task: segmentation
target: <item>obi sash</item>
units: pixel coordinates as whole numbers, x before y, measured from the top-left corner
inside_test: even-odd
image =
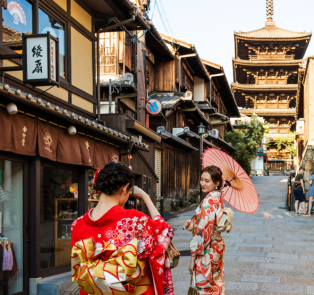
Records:
[[[99,243],[94,244],[93,238],[77,241],[72,249],[71,258],[72,280],[77,282],[81,290],[89,294],[98,295],[127,295],[125,294],[140,295],[147,291],[151,286],[151,281],[149,277],[146,262],[138,259],[137,254],[137,239],[135,238],[118,250],[115,245],[109,242]]]

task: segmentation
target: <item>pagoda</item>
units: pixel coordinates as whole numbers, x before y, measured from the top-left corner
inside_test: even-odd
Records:
[[[295,131],[296,99],[298,86],[297,85],[298,70],[304,61],[304,55],[308,46],[312,33],[302,32],[295,32],[279,28],[275,24],[273,17],[273,0],[266,0],[267,6],[267,17],[266,26],[260,29],[248,32],[243,32],[239,31],[234,33],[235,46],[235,58],[233,58],[233,63],[234,83],[232,83],[232,89],[238,105],[240,113],[249,116],[255,114],[264,118],[265,122],[269,123],[269,132],[266,136],[273,137],[277,135],[288,135],[291,131]],[[276,145],[272,144],[268,147],[267,153],[268,159],[280,159],[291,163],[291,153],[282,146],[281,150],[277,149]]]

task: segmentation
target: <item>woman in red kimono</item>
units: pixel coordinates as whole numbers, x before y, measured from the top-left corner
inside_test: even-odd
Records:
[[[174,295],[169,258],[166,251],[174,234],[173,230],[160,215],[148,195],[142,190],[137,187],[133,187],[133,196],[144,200],[152,218],[134,209],[128,210],[123,208],[129,197],[134,179],[134,175],[128,167],[121,163],[112,162],[96,173],[95,178],[95,188],[101,195],[97,206],[91,209],[83,216],[74,221],[72,225],[72,251],[71,255],[72,273],[72,281],[77,281],[81,291],[81,295],[91,294],[98,295],[110,294],[119,295]]]
[[[199,295],[211,294],[214,295],[225,295],[224,272],[224,258],[225,244],[221,237],[220,233],[218,229],[216,220],[220,218],[222,212],[223,204],[220,188],[221,189],[223,185],[222,173],[219,167],[213,166],[208,166],[201,173],[201,178],[200,182],[203,193],[207,194],[196,210],[192,221],[186,221],[184,225],[188,230],[193,231],[193,237],[190,244],[191,258],[189,269],[191,273],[195,270],[195,280]]]

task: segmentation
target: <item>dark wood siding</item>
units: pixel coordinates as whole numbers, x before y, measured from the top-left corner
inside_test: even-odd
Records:
[[[189,157],[187,153],[184,152],[166,145],[165,145],[163,149],[162,156],[162,174],[161,191],[161,195],[166,198],[185,199],[187,198],[189,189],[188,176]]]

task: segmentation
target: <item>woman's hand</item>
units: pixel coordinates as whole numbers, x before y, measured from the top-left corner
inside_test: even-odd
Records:
[[[189,268],[190,273],[192,274],[195,268],[195,264],[196,256],[191,256],[191,258]]]
[[[130,195],[131,195],[136,198],[141,199],[143,199],[147,197],[148,196],[147,193],[138,187],[136,186],[134,186],[131,191]]]
[[[186,222],[184,224],[184,229],[185,227],[188,231],[192,231],[194,227],[194,222],[190,220],[186,220]]]
[[[222,204],[220,203],[219,202],[219,207],[217,211],[219,211],[218,215],[217,213],[216,216],[216,223],[217,225],[219,221],[223,214]]]

